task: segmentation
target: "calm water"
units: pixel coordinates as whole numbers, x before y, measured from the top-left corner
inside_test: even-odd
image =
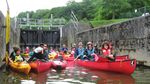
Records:
[[[90,70],[79,67],[75,67],[73,68],[68,68],[65,70],[59,71],[53,70],[55,69],[50,69],[49,71],[42,73],[38,74],[34,73],[30,73],[29,75],[20,74],[12,71],[1,71],[0,74],[0,84],[150,84],[150,69],[142,67],[138,67],[134,73],[130,76],[125,75],[121,74],[118,74],[109,72],[95,71]]]

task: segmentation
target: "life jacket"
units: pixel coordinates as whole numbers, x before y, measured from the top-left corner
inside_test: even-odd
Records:
[[[103,55],[106,56],[110,55],[111,53],[111,49],[102,49]]]
[[[50,54],[48,55],[50,59],[54,59],[58,57],[58,54],[55,52],[50,52],[52,53],[48,53]]]
[[[16,54],[14,62],[22,62],[23,60],[23,59],[20,54],[18,57]]]
[[[95,49],[94,48],[92,49],[87,49],[87,54],[90,55],[94,53]]]
[[[82,49],[78,48],[77,51],[78,51],[78,55],[84,55],[84,48],[80,48]]]

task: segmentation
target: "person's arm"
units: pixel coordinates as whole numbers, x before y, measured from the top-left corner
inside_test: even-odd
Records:
[[[78,50],[77,48],[75,51],[74,58],[75,56],[75,58],[79,55]]]
[[[21,54],[21,58],[22,56],[23,61],[27,61],[25,59]]]
[[[35,56],[34,53],[35,55],[35,51],[32,56],[30,57],[32,58],[28,58],[30,59],[26,62],[31,62]]]
[[[85,49],[84,53],[84,57],[88,55],[87,49]]]
[[[15,59],[15,53],[13,51],[10,56],[10,58],[13,62]]]

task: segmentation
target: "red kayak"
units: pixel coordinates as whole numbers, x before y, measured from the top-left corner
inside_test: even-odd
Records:
[[[126,56],[123,56],[121,60],[121,57],[122,56],[117,56],[116,59],[116,61],[115,62],[105,61],[100,61],[100,60],[97,62],[87,61],[77,60],[76,63],[77,65],[82,66],[87,68],[99,70],[106,71],[114,72],[121,73],[129,75],[133,73],[136,67],[136,60],[134,59],[130,60],[128,57],[126,60]],[[117,58],[117,57],[118,57],[118,60]],[[120,57],[120,60],[119,58],[119,57]]]
[[[67,67],[74,67],[75,63],[74,59],[75,61],[74,57],[70,57],[65,59],[67,62]]]
[[[67,64],[67,62],[65,61],[56,60],[52,62],[52,68],[57,70],[61,70],[66,68]]]
[[[40,73],[46,71],[50,69],[52,65],[52,62],[43,62],[38,60],[30,63],[29,63],[31,67],[31,70],[36,71],[34,72]]]

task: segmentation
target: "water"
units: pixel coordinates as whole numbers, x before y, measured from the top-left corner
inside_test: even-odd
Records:
[[[84,68],[78,67],[70,68],[68,68],[64,70],[60,71],[57,71],[53,69],[50,69],[49,71],[38,74],[34,73],[30,73],[29,75],[22,74],[11,71],[1,71],[0,74],[0,84],[150,84],[150,68],[140,67],[136,68],[135,72],[130,76],[121,74],[113,73],[109,72],[97,71],[89,70]]]

